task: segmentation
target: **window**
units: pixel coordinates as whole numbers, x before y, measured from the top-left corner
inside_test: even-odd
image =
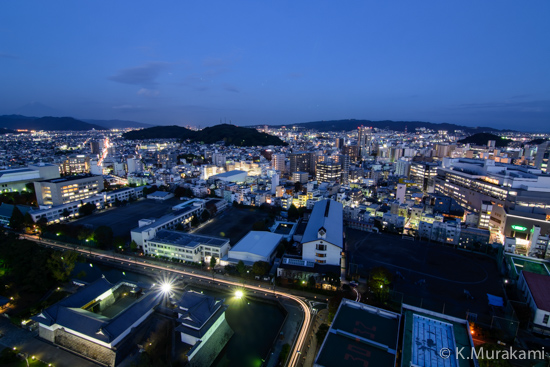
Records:
[[[549,320],[550,316],[549,314],[546,314],[545,316],[544,314],[543,321],[542,323],[544,324],[547,324]]]
[[[325,244],[317,244],[316,249],[320,251],[326,251],[326,249],[327,245]]]

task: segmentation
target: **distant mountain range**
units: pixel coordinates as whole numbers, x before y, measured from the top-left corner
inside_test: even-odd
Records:
[[[155,126],[155,125],[144,123],[132,121],[122,120],[102,120],[86,119],[82,119],[82,121],[92,124],[98,125],[109,129],[113,129],[136,128],[147,128]]]
[[[158,126],[140,130],[136,130],[125,133],[123,137],[130,140],[159,139],[176,138],[186,140],[188,139],[194,142],[209,144],[223,141],[225,145],[246,146],[288,145],[277,137],[269,134],[259,132],[254,128],[242,127],[226,124],[222,124],[205,128],[199,131],[195,131],[177,126]]]
[[[96,125],[85,122],[69,117],[30,117],[19,115],[5,115],[0,117],[0,127],[15,130],[19,129],[34,130],[66,131],[70,130],[74,131],[93,130],[91,129],[100,130],[106,130],[103,126]]]
[[[84,131],[93,129],[97,130],[118,129],[135,127],[136,128],[151,127],[152,125],[133,121],[115,120],[89,120],[91,119],[81,120],[75,119],[71,117],[33,117],[18,115],[4,115],[0,117],[0,127],[14,130],[18,129],[35,130],[68,131]]]
[[[323,132],[332,131],[351,131],[356,129],[361,126],[373,127],[380,129],[387,129],[395,131],[405,131],[414,132],[416,128],[425,128],[433,130],[446,130],[451,132],[455,130],[461,130],[467,133],[488,132],[496,132],[501,130],[489,127],[470,127],[447,123],[435,123],[415,121],[395,121],[387,120],[379,121],[363,120],[349,119],[347,120],[339,120],[317,121],[301,123],[273,126],[274,127],[286,126],[287,127],[299,127],[316,130]]]

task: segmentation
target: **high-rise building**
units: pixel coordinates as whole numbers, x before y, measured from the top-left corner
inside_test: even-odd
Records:
[[[348,145],[343,147],[342,152],[343,154],[348,155],[351,159],[356,160],[358,159],[359,155],[359,146],[357,145]]]
[[[357,129],[359,129],[358,134],[358,144],[360,152],[359,152],[361,157],[364,157],[369,155],[371,151],[372,135],[372,127],[367,127],[361,126]]]
[[[307,152],[303,151],[301,152],[292,153],[289,155],[290,167],[290,173],[301,171],[310,172],[312,171],[311,166],[311,158],[314,154],[311,152]]]
[[[410,168],[410,178],[416,182],[421,189],[425,192],[430,193],[434,193],[434,179],[437,174],[438,163],[432,162],[412,162]]]
[[[540,169],[543,171],[541,172],[549,173],[548,162],[550,155],[550,142],[547,141],[537,146],[537,152],[535,156],[535,167]]]
[[[285,161],[286,157],[285,154],[273,154],[271,164],[272,162],[272,168],[282,173],[286,172],[285,171]]]
[[[101,155],[104,147],[104,140],[94,140],[90,142],[91,151],[92,155],[99,154],[97,155]]]
[[[341,181],[341,175],[342,167],[340,163],[332,161],[328,161],[326,162],[321,162],[317,164],[316,175],[317,181],[322,182]]]
[[[63,174],[68,175],[86,173],[90,173],[90,160],[88,156],[84,155],[78,155],[74,154],[67,157],[67,158],[63,164]]]

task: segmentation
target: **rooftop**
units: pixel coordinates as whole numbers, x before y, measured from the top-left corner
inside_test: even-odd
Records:
[[[250,231],[247,235],[238,242],[230,251],[233,252],[246,252],[255,254],[260,256],[269,257],[281,241],[283,237],[282,235],[269,232],[265,231]]]
[[[302,243],[313,241],[319,239],[319,230],[323,227],[326,233],[324,240],[343,249],[343,208],[342,204],[332,200],[322,200],[315,204],[305,231],[302,239]]]
[[[222,247],[230,241],[227,239],[190,234],[178,231],[168,230],[162,230],[157,232],[155,237],[151,241],[155,242],[159,242],[172,244],[177,246],[186,247],[195,247],[200,244],[207,245],[213,247]]]
[[[234,170],[230,171],[218,174],[213,176],[213,177],[220,178],[224,178],[231,177],[235,175],[243,174],[247,174],[247,172],[245,171],[237,170]]]
[[[87,174],[85,175],[69,176],[58,178],[49,179],[40,181],[41,182],[47,182],[54,183],[67,182],[85,179],[87,179],[94,178],[103,180],[103,177],[98,175]]]
[[[327,367],[349,365],[395,366],[397,344],[399,331],[400,315],[395,313],[349,300],[343,299],[335,316],[334,321],[323,343],[316,359],[315,364]]]
[[[404,305],[402,312],[404,318],[403,329],[402,357],[401,366],[414,366],[437,367],[441,366],[452,367],[466,367],[475,366],[474,361],[463,358],[457,358],[454,354],[450,358],[444,359],[440,356],[440,350],[447,347],[453,354],[457,349],[462,350],[463,356],[469,356],[473,343],[470,333],[469,326],[466,320],[459,319],[407,305]]]
[[[32,318],[39,323],[48,326],[57,325],[105,343],[112,343],[139,319],[159,303],[160,298],[158,293],[150,292],[140,297],[130,296],[134,299],[124,299],[127,295],[115,297],[115,302],[107,307],[100,308],[96,306],[100,301],[116,291],[122,286],[138,288],[137,286],[127,282],[118,283],[114,285],[104,278],[100,279],[86,286],[74,294],[46,309],[42,313]]]
[[[550,288],[550,276],[533,273],[526,271],[522,271],[523,276],[527,284],[538,309],[550,312],[550,292],[548,291]]]

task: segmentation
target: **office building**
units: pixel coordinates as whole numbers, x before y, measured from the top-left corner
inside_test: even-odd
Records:
[[[421,188],[423,192],[428,193],[434,193],[434,179],[437,174],[438,163],[432,162],[411,162],[410,169],[410,179],[417,183],[420,189]]]
[[[316,174],[316,179],[320,182],[324,182],[341,181],[342,171],[342,164],[332,161],[323,162],[317,163]]]
[[[34,182],[38,205],[49,205],[56,206],[88,198],[104,190],[103,176],[87,175],[81,175],[79,176],[72,176]]]
[[[90,161],[89,157],[85,155],[80,155],[74,154],[67,157],[63,164],[62,169],[65,175],[72,175],[77,174],[90,173]]]

